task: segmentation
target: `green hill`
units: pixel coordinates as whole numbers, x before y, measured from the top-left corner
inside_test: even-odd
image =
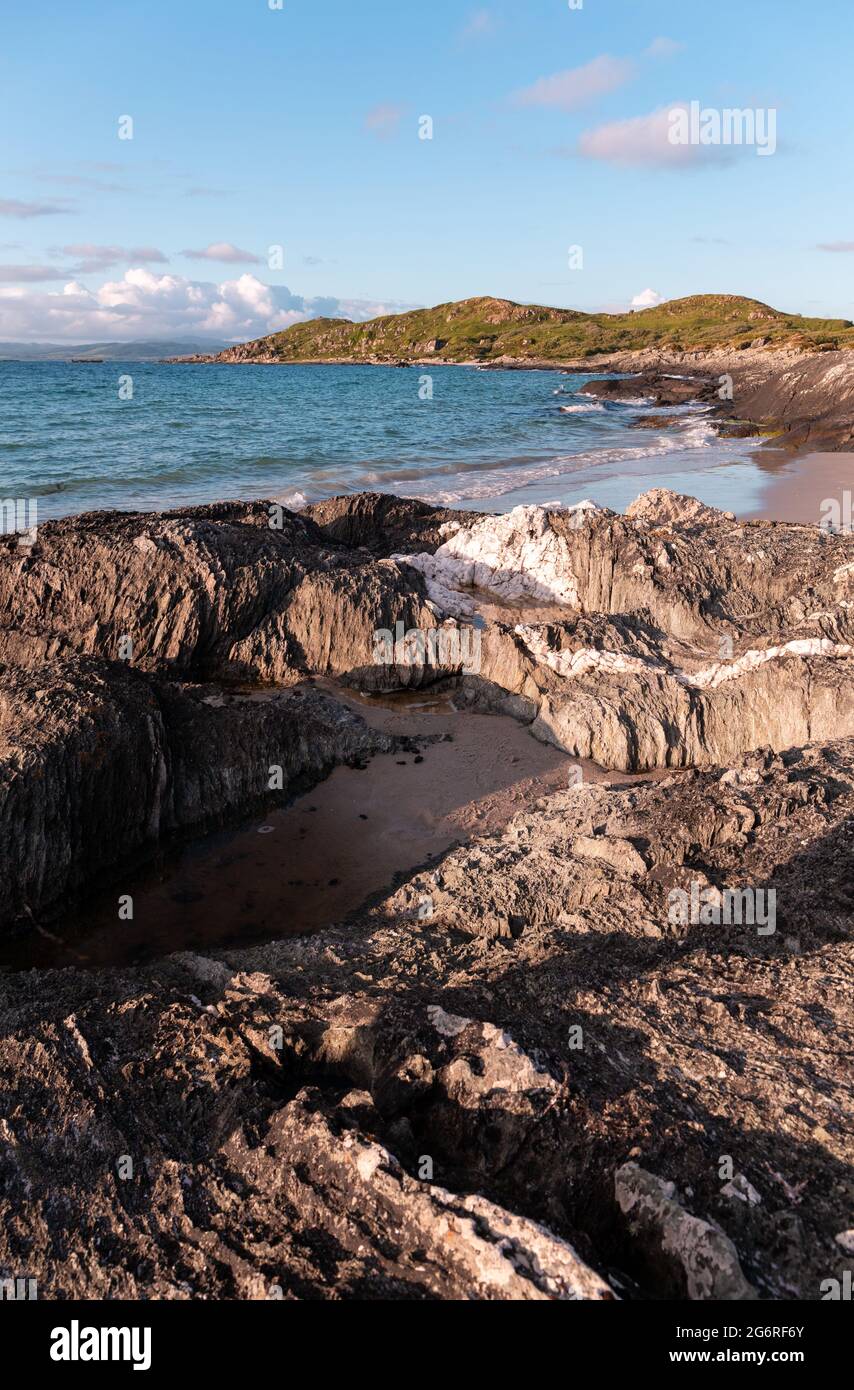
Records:
[[[503,358],[563,361],[646,348],[679,351],[717,347],[747,347],[758,338],[770,346],[796,346],[821,350],[854,345],[854,324],[844,319],[822,320],[783,313],[753,299],[727,295],[699,295],[624,314],[592,314],[480,297],[357,323],[326,318],[312,320],[221,353],[216,360],[301,362],[338,360],[369,361],[407,361],[424,358],[449,361],[488,361]]]

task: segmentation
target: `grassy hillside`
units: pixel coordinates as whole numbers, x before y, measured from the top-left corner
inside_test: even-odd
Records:
[[[633,313],[610,315],[548,308],[483,297],[385,317],[358,324],[345,320],[319,318],[221,353],[221,360],[320,361],[334,359],[403,361],[430,357],[450,361],[492,360],[506,356],[515,359],[565,360],[650,347],[679,351],[719,346],[746,347],[759,338],[774,346],[793,345],[823,350],[854,344],[854,326],[850,321],[813,319],[782,313],[756,300],[730,295],[697,295]]]

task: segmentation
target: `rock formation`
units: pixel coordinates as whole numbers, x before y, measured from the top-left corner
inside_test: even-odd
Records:
[[[44,526],[30,548],[7,542],[0,558],[2,912],[6,928],[43,924],[64,897],[152,852],[163,841],[237,816],[270,797],[269,767],[283,770],[277,797],[292,796],[338,761],[361,760],[392,743],[310,682],[318,674],[375,690],[442,681],[463,707],[504,709],[571,754],[635,776],[594,785],[580,775],[493,833],[460,845],[321,934],[98,971],[34,971],[0,976],[0,1278],[37,1277],[40,1298],[814,1298],[851,1263],[839,1238],[851,1229],[851,825],[854,820],[854,704],[852,696],[854,541],[806,527],[747,524],[672,493],[652,492],[621,517],[592,507],[482,518],[369,495],[279,516],[265,504],[232,504],[149,517],[100,514]],[[432,632],[477,626],[480,669],[376,661],[375,630],[397,626]]]

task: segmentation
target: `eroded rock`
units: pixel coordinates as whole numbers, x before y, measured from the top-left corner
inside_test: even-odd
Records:
[[[657,1269],[665,1280],[672,1283],[674,1296],[697,1300],[718,1300],[731,1301],[757,1298],[756,1292],[744,1278],[735,1247],[726,1235],[714,1226],[689,1214],[677,1199],[675,1185],[664,1181],[633,1163],[627,1163],[615,1175],[615,1195],[641,1262]]]

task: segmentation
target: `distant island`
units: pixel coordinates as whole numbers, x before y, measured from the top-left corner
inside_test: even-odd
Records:
[[[520,304],[505,299],[478,297],[357,323],[345,319],[317,318],[213,354],[197,354],[169,360],[230,363],[362,362],[388,365],[426,362],[513,364],[547,362],[562,363],[650,349],[666,355],[757,347],[815,352],[854,346],[854,324],[848,319],[820,319],[785,313],[753,299],[735,295],[696,295],[647,309],[618,314],[597,313]]]
[[[0,341],[0,360],[13,361],[72,361],[76,362],[145,361],[162,361],[167,354],[202,354],[219,352],[223,340],[206,341],[200,338],[179,340],[155,339],[140,341],[119,341],[88,343],[69,343]]]

